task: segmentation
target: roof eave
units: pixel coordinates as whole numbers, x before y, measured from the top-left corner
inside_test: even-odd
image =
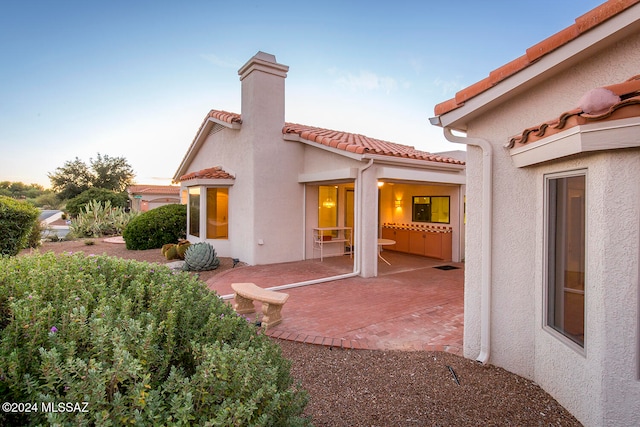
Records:
[[[317,142],[302,138],[299,134],[293,133],[285,133],[282,138],[286,141],[300,142],[313,147],[320,149],[352,159],[357,160],[363,160],[363,154],[356,153],[347,151],[333,147],[328,146]]]
[[[468,122],[474,118],[483,114],[522,92],[534,86],[540,81],[548,78],[570,67],[604,46],[612,44],[626,37],[631,33],[640,31],[640,2],[621,13],[616,15],[585,33],[541,57],[528,66],[500,81],[493,86],[471,98],[467,99],[458,107],[430,119],[432,124],[457,130],[466,131]]]
[[[234,130],[239,130],[241,127],[241,123],[234,122],[230,123],[223,121],[213,117],[208,117],[203,125],[200,129],[186,153],[173,177],[173,182],[180,182],[179,178],[185,174],[188,167],[208,136],[211,129],[215,124],[219,124],[227,128]]]
[[[463,164],[451,163],[433,161],[418,159],[385,155],[367,154],[362,155],[362,160],[372,160],[376,163],[392,165],[398,165],[437,170],[456,171],[464,171],[467,165]]]
[[[332,147],[302,138],[297,134],[283,134],[283,139],[289,141],[301,142],[310,146],[324,150],[341,156],[360,161],[374,160],[377,163],[382,163],[415,167],[435,169],[446,170],[464,170],[466,165],[460,164],[440,162],[418,159],[397,156],[373,154],[365,153],[359,154]]]

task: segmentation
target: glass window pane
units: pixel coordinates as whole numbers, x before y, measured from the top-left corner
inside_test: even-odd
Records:
[[[412,221],[417,222],[446,223],[450,222],[450,196],[414,196],[412,199]]]
[[[200,189],[196,187],[194,188],[189,188],[189,203],[188,207],[189,213],[189,234],[194,236],[199,237],[200,205]]]
[[[228,238],[228,188],[207,188],[207,239],[224,239]]]
[[[586,241],[585,206],[585,175],[549,179],[547,191],[548,196],[548,269],[547,273],[548,293],[548,324],[580,345],[584,347],[584,326],[585,314],[584,310],[585,288],[585,245]]]

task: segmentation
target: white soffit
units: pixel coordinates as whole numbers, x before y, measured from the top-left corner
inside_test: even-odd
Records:
[[[307,173],[299,174],[298,179],[298,183],[306,183],[321,182],[332,181],[355,180],[357,177],[357,168],[346,168],[342,169],[323,171],[312,173]]]
[[[440,171],[424,169],[396,168],[392,167],[380,167],[377,173],[377,177],[378,179],[398,181],[408,181],[428,183],[457,184],[462,185],[466,183],[466,175],[459,173],[449,173]]]

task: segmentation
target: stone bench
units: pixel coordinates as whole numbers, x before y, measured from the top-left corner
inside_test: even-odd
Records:
[[[289,295],[285,293],[277,292],[264,289],[257,286],[253,283],[232,283],[231,286],[235,293],[233,308],[239,314],[254,313],[255,309],[253,302],[255,300],[262,302],[262,309],[263,317],[261,321],[262,325],[267,329],[272,326],[279,324],[282,320],[281,310]]]

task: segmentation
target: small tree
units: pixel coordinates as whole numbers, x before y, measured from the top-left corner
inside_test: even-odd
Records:
[[[51,182],[52,188],[61,199],[70,199],[89,189],[92,184],[92,175],[87,165],[76,156],[75,160],[65,162],[64,166],[57,168],[55,173],[49,173],[48,176]]]
[[[126,159],[122,157],[110,157],[106,155],[102,156],[98,153],[96,160],[90,159],[91,170],[93,171],[93,178],[92,183],[93,187],[107,189],[117,192],[123,192],[133,181],[135,175],[132,168],[128,163]]]
[[[126,187],[132,184],[135,175],[132,168],[128,163],[126,159],[122,157],[110,157],[106,155],[103,156],[98,153],[96,160],[90,159],[90,165],[88,165],[76,157],[74,161],[69,162],[65,162],[64,166],[57,168],[55,172],[48,174],[53,189],[61,199],[70,199],[91,188],[101,188],[118,192],[124,191]]]

